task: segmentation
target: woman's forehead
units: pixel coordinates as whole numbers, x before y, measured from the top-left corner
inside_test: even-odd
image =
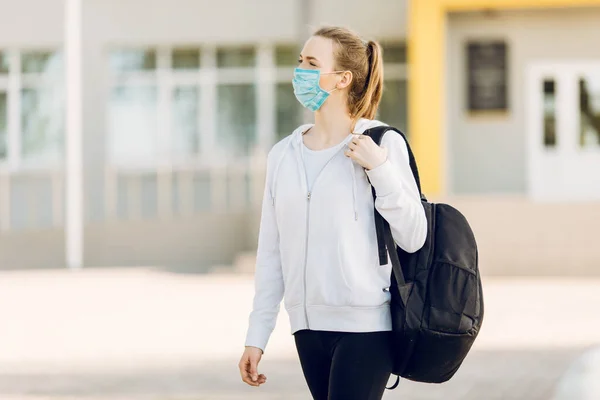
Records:
[[[303,57],[313,57],[317,59],[323,63],[332,63],[334,58],[333,53],[333,41],[330,39],[318,36],[313,36],[307,40],[301,53]]]

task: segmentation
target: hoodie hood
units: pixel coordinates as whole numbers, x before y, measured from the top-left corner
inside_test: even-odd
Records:
[[[283,160],[288,153],[289,147],[293,147],[294,151],[301,157],[300,145],[302,144],[302,137],[305,132],[314,126],[314,124],[303,124],[294,130],[284,148],[275,167],[274,176],[271,189],[272,204],[275,205],[275,197],[279,168]],[[388,125],[380,121],[361,118],[356,123],[353,132],[344,139],[344,145],[340,149],[344,149],[346,144],[352,139],[352,134],[364,134],[365,131],[372,128],[380,126],[386,126]],[[358,220],[357,196],[356,173],[353,161],[349,159],[348,166],[352,174],[353,190],[353,203],[355,220]],[[300,167],[297,172],[302,173]]]

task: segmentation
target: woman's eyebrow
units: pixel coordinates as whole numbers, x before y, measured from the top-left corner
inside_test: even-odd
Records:
[[[311,56],[306,56],[305,58],[310,61],[311,60],[318,62],[320,61],[315,57]],[[299,58],[303,58],[302,54],[300,54]]]

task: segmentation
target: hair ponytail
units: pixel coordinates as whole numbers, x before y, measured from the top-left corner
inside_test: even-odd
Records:
[[[337,70],[352,71],[353,79],[348,91],[348,111],[355,121],[361,118],[374,119],[381,99],[383,88],[383,70],[382,51],[380,45],[374,41],[365,42],[355,33],[346,28],[334,27],[325,27],[318,30],[314,35],[334,40],[334,54]]]
[[[383,68],[381,47],[376,41],[369,41],[367,45],[368,73],[366,79],[364,91],[356,107],[356,119],[363,118],[374,119],[382,96],[383,86]]]

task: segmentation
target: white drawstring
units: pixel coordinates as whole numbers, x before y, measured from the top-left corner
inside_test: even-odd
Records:
[[[352,160],[348,160],[350,161],[350,165],[352,176],[353,186],[352,191],[353,189],[353,200],[354,216],[356,222],[358,219],[357,202],[356,173],[354,164]]]

